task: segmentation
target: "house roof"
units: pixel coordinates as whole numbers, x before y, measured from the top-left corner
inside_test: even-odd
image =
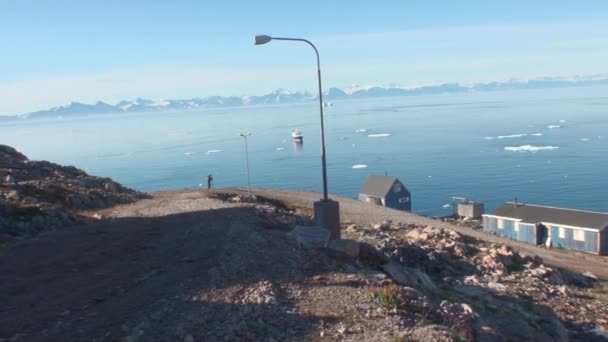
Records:
[[[359,192],[366,195],[379,198],[383,198],[386,196],[397,179],[396,177],[389,176],[369,175],[365,183],[361,188]]]
[[[608,228],[608,213],[604,213],[570,209],[550,207],[518,203],[516,207],[513,202],[508,202],[496,210],[492,215],[520,219],[524,222],[536,224],[542,222],[560,224],[578,227],[590,228],[594,229],[603,230]]]

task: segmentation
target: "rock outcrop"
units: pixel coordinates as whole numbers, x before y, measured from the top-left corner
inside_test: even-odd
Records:
[[[74,166],[63,166],[46,161],[31,161],[24,155],[13,148],[5,145],[0,145],[0,241],[30,237],[43,230],[54,229],[81,222],[86,219],[78,213],[82,211],[107,208],[118,204],[131,203],[145,196],[121,185],[108,178],[92,176]]]

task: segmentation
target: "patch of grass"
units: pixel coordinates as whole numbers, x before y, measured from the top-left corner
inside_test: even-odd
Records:
[[[596,300],[604,303],[608,303],[608,282],[600,281],[602,282],[599,282],[593,287],[588,290],[588,294]]]
[[[369,288],[368,290],[370,297],[378,301],[382,305],[386,307],[391,309],[400,307],[404,304],[401,292],[402,292],[401,287],[395,284],[390,284],[380,288]]]
[[[407,340],[405,336],[397,335],[393,335],[388,338],[388,341],[393,342],[407,342]]]

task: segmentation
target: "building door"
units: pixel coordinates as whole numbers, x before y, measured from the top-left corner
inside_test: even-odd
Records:
[[[541,224],[537,224],[536,227],[536,245],[543,245],[546,243],[548,236],[548,229],[545,225]]]

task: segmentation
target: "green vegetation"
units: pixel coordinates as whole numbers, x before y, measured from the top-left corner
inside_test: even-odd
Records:
[[[368,290],[370,297],[378,301],[382,305],[386,307],[391,309],[401,307],[403,304],[403,300],[401,296],[401,287],[395,284],[390,284],[380,288],[368,288]]]

